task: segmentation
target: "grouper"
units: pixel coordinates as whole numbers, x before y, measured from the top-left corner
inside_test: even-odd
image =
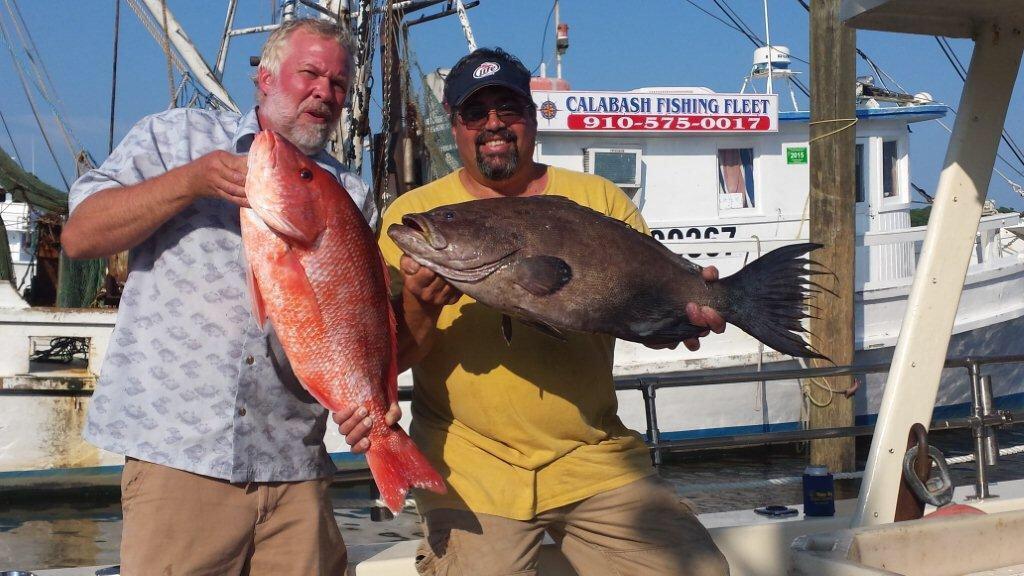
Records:
[[[779,352],[799,357],[823,357],[804,337],[803,319],[807,317],[807,298],[819,287],[810,277],[819,272],[806,255],[821,246],[810,242],[790,245],[769,252],[732,275],[710,283],[702,279],[700,267],[669,250],[657,240],[623,223],[559,195],[479,199],[404,216],[401,224],[393,224],[386,232],[405,253],[474,299],[503,313],[503,333],[510,338],[510,316],[559,338],[564,330],[609,334],[617,338],[653,346],[670,345],[700,334],[706,329],[690,324],[684,309],[688,301],[714,308],[724,319]]]
[[[389,300],[388,274],[372,232],[357,206],[336,179],[285,139],[271,131],[259,131],[250,150],[245,188],[251,208],[241,208],[241,230],[248,268],[254,316],[261,327],[272,324],[297,379],[316,400],[332,412],[362,405],[373,419],[367,462],[384,502],[397,514],[403,507],[407,491],[412,486],[442,493],[447,489],[441,477],[398,425],[386,426],[384,414],[397,397],[397,351],[395,318]]]

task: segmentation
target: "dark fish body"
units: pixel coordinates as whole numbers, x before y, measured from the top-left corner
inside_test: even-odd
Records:
[[[626,340],[652,345],[671,344],[699,334],[705,329],[689,324],[684,308],[688,302],[710,306],[731,322],[776,350],[795,356],[814,357],[820,356],[801,336],[806,299],[813,284],[807,279],[809,260],[803,256],[820,245],[797,244],[772,251],[733,275],[710,284],[702,279],[699,267],[676,254],[657,241],[619,221],[560,196],[533,196],[474,200],[404,217],[402,225],[392,225],[387,233],[404,252],[476,300],[529,323],[554,328],[607,334]]]

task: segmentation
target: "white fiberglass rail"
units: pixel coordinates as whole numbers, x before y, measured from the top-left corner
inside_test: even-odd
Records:
[[[660,240],[663,244],[679,253],[723,253],[766,252],[783,246],[809,241],[805,238],[720,238],[696,240],[676,239]],[[979,226],[978,240],[981,244],[981,252],[986,258],[998,252],[997,245],[1001,229],[1021,224],[1020,214],[1014,213],[1001,213],[981,218]],[[898,230],[870,232],[857,235],[857,246],[877,246],[911,242],[922,242],[925,236],[926,226],[920,226]]]

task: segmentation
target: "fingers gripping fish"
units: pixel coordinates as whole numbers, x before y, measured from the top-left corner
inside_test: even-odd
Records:
[[[373,420],[367,462],[385,503],[396,514],[403,508],[406,493],[411,486],[442,493],[446,490],[444,481],[398,425],[386,426],[385,415],[390,403],[397,399],[397,346],[394,314],[389,301],[388,275],[372,233],[356,205],[334,177],[275,132],[263,131],[257,135],[249,153],[246,193],[252,209],[241,209],[241,230],[248,263],[253,312],[262,328],[267,320],[271,321],[297,378],[315,399],[331,411],[358,406],[365,407]]]

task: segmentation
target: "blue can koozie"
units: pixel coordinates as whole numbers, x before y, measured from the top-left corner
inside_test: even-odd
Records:
[[[803,494],[804,512],[806,516],[833,516],[835,512],[834,493],[834,478],[826,466],[808,466],[803,475]]]

